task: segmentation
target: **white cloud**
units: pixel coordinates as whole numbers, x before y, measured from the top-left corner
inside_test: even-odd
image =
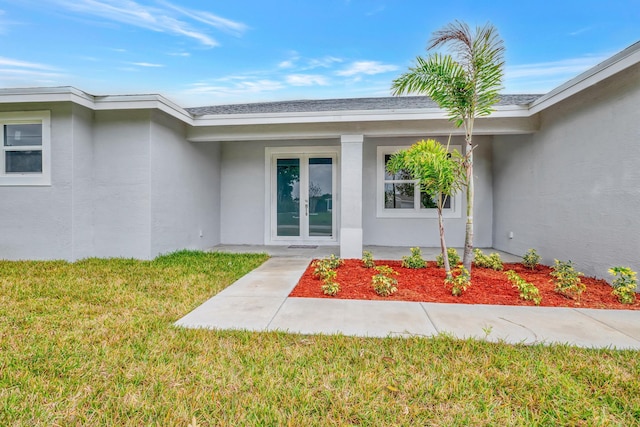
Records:
[[[523,92],[543,93],[548,91],[571,79],[608,58],[610,54],[603,55],[594,55],[549,62],[516,65],[506,67],[504,81],[505,91],[510,93]]]
[[[29,68],[41,70],[55,70],[55,68],[44,64],[29,62],[4,57],[0,57],[0,66],[5,66],[23,68]]]
[[[163,7],[155,7],[144,5],[132,0],[55,0],[58,5],[74,12],[88,14],[113,21],[135,26],[149,30],[182,36],[196,40],[205,46],[212,47],[218,46],[220,44],[203,30],[195,28],[194,23],[204,24],[205,27],[213,28],[238,35],[243,33],[248,28],[245,24],[226,19],[205,11],[197,11],[180,7],[165,1],[158,3]]]
[[[506,67],[505,72],[505,76],[509,78],[522,78],[561,75],[576,75],[605,60],[610,55],[603,55],[601,56],[588,56],[577,58],[572,58],[558,61],[527,64]]]
[[[310,86],[317,85],[324,86],[329,84],[325,76],[317,75],[294,74],[286,76],[286,81],[289,85],[296,86]]]
[[[185,91],[188,94],[199,94],[222,95],[239,95],[254,94],[264,92],[279,90],[285,87],[283,84],[277,81],[266,79],[262,79],[260,80],[244,80],[236,81],[232,84],[228,86],[220,85],[213,85],[205,83],[199,83],[193,84],[191,88]]]
[[[135,65],[140,67],[155,68],[160,68],[165,66],[162,64],[151,63],[145,62],[131,62],[132,65]]]
[[[10,58],[0,57],[0,85],[24,86],[60,84],[60,80],[66,77],[60,73],[56,68],[45,64],[31,62]]]
[[[168,8],[177,11],[190,18],[218,29],[236,35],[240,35],[246,31],[248,27],[245,24],[220,17],[209,12],[203,11],[196,11],[177,6],[165,1],[160,2]]]
[[[330,56],[326,56],[322,58],[311,59],[308,61],[306,69],[312,69],[321,67],[322,68],[330,68],[334,64],[344,62],[341,58]]]
[[[293,60],[287,60],[283,61],[278,64],[278,68],[285,69],[294,67],[294,62],[295,60],[291,59]]]
[[[344,69],[336,72],[336,75],[343,76],[352,76],[364,74],[368,75],[372,75],[384,73],[397,70],[399,67],[395,65],[389,64],[384,64],[377,61],[356,61]]]
[[[171,52],[169,53],[166,54],[170,56],[183,57],[189,57],[192,55],[188,52]]]
[[[569,33],[570,36],[576,36],[590,31],[595,28],[593,27],[589,26],[591,27],[584,27]]]

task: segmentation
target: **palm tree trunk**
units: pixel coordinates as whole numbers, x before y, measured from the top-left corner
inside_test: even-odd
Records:
[[[473,148],[469,128],[466,139],[466,154],[467,158],[466,173],[467,184],[466,193],[467,205],[466,209],[467,217],[465,232],[465,240],[463,256],[463,265],[471,274],[471,267],[473,259],[473,213],[474,191],[473,168]]]
[[[443,221],[442,209],[440,207],[438,210],[438,221],[440,238],[440,242],[443,260],[445,271],[446,279],[452,278],[451,271],[445,239],[445,233]]]

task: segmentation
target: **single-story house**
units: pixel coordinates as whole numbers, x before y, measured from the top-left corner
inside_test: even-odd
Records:
[[[184,108],[158,95],[94,96],[71,87],[0,89],[0,127],[3,141],[0,156],[0,259],[79,259],[87,257],[131,257],[146,259],[181,248],[211,248],[218,244],[301,245],[339,245],[342,258],[360,257],[363,245],[410,246],[439,246],[436,216],[431,203],[407,177],[385,174],[385,162],[393,152],[427,136],[462,148],[464,131],[453,126],[444,112],[425,96],[294,101]],[[545,95],[503,95],[492,114],[475,122],[475,245],[520,255],[535,247],[547,263],[555,258],[573,261],[583,272],[604,277],[609,266],[626,265],[640,271],[640,41]],[[448,242],[452,247],[464,245],[465,201],[461,194],[450,201],[445,212]]]

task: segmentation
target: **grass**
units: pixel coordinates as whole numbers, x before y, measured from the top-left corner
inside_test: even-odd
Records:
[[[196,421],[198,426],[275,425],[640,425],[640,358],[637,351],[590,350],[563,346],[507,345],[446,337],[369,339],[338,336],[319,336],[177,329],[171,323],[266,259],[265,255],[235,255],[182,251],[147,262],[123,259],[93,259],[77,262],[0,262],[0,426],[65,425],[167,425],[186,426]]]

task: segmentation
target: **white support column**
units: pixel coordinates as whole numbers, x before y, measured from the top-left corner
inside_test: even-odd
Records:
[[[340,199],[341,203],[340,240],[340,258],[361,258],[363,242],[362,221],[362,187],[363,165],[363,135],[341,135],[341,184]]]

